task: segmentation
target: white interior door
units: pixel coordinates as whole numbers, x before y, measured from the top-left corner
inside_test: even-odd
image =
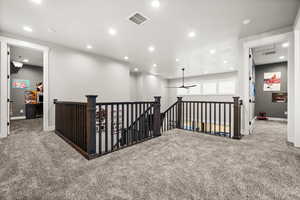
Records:
[[[7,125],[8,123],[7,133],[9,136],[10,132],[10,116],[12,111],[11,106],[11,87],[10,70],[10,48],[8,45],[7,54],[7,99],[8,97],[7,104]]]
[[[255,88],[255,64],[253,58],[253,53],[251,48],[249,51],[249,134],[252,134],[253,130],[253,126],[255,121],[255,97],[256,93]]]

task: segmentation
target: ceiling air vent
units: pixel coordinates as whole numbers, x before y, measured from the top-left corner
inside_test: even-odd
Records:
[[[148,20],[146,17],[139,13],[136,13],[130,17],[129,16],[129,20],[138,25],[141,25],[142,24]]]

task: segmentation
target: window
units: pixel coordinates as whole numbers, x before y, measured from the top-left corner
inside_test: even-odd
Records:
[[[219,94],[235,94],[235,81],[233,80],[222,80],[224,81],[220,81],[219,84]]]
[[[205,82],[207,83],[203,83],[203,94],[206,95],[210,95],[217,94],[217,83],[215,82]]]

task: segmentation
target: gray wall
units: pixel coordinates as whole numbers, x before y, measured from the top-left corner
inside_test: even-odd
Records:
[[[256,90],[256,95],[255,112],[256,116],[261,112],[266,112],[268,117],[281,118],[286,118],[288,117],[284,114],[287,110],[287,103],[273,103],[272,100],[272,93],[274,92],[267,91],[267,92],[263,90],[264,80],[264,73],[271,72],[281,72],[281,88],[280,92],[287,92],[287,64],[288,63],[284,62],[282,63],[278,63],[262,65],[257,65],[255,68],[256,84],[255,82]]]
[[[17,73],[11,74],[11,80],[13,81],[14,79],[29,80],[30,82],[30,89],[32,89],[36,88],[36,84],[43,81],[43,68],[41,67],[36,66],[24,65]],[[24,91],[28,89],[21,89],[11,88],[11,100],[13,101],[12,106],[12,117],[23,116],[25,115],[25,106]]]

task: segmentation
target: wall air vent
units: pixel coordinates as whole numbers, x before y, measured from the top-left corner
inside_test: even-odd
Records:
[[[129,20],[138,25],[140,25],[144,23],[148,20],[146,17],[139,13],[136,13],[130,17],[129,16]]]

